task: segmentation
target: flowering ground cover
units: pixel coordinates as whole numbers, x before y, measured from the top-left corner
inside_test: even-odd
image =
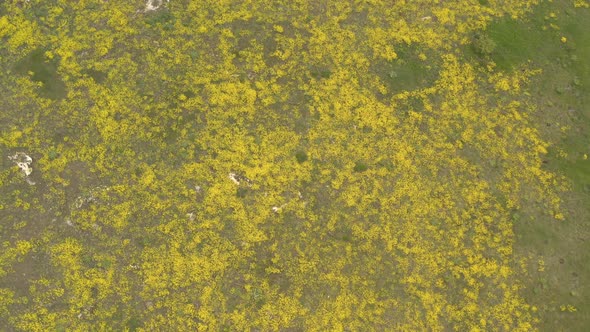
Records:
[[[386,331],[531,331],[583,331],[590,323],[589,259],[590,179],[590,2],[583,0],[523,1],[504,0],[416,1],[202,0],[69,1],[9,0],[0,2],[0,331]]]

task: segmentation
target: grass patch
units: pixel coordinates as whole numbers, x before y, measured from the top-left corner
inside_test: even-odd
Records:
[[[501,70],[515,70],[521,65],[529,63],[533,68],[539,68],[543,71],[531,84],[531,92],[539,107],[534,120],[543,121],[537,125],[546,135],[556,142],[546,159],[546,167],[559,174],[566,176],[574,190],[564,196],[565,221],[556,221],[546,216],[531,216],[520,218],[514,222],[517,238],[516,251],[536,258],[531,261],[529,283],[523,293],[526,300],[540,309],[541,330],[558,331],[567,326],[567,331],[585,331],[590,324],[590,288],[581,281],[590,278],[590,256],[587,249],[588,233],[587,221],[590,217],[590,196],[587,191],[590,187],[590,159],[585,159],[584,154],[590,156],[590,99],[588,95],[590,84],[590,23],[590,9],[573,10],[570,1],[555,1],[541,4],[529,18],[517,21],[510,19],[501,20],[490,25],[484,35],[493,41],[495,48],[488,55],[478,54],[479,58],[494,61]],[[576,312],[562,311],[564,305],[574,305]],[[544,268],[538,267],[539,261],[543,262]],[[562,127],[571,127],[565,133]],[[475,53],[475,46],[470,50]]]
[[[490,25],[486,33],[481,36],[478,40],[488,40],[496,45],[489,55],[492,61],[494,61],[500,69],[506,70],[510,70],[534,57],[536,52],[542,51],[547,43],[549,39],[546,32],[540,31],[533,25],[520,21],[516,21],[508,18]]]
[[[92,69],[89,69],[84,72],[93,79],[97,84],[101,84],[105,81],[108,76],[107,74],[101,71],[96,70]]]
[[[295,156],[298,163],[303,163],[308,160],[308,155],[303,151],[298,151]]]
[[[46,59],[44,54],[46,50],[42,49],[37,49],[21,60],[16,64],[15,69],[17,72],[23,75],[30,75],[32,81],[42,83],[42,86],[39,91],[39,94],[44,97],[56,100],[59,99],[63,99],[66,95],[66,89],[65,84],[57,72],[58,60],[55,59],[51,60]]]
[[[415,46],[404,46],[395,50],[398,56],[395,60],[389,61],[378,61],[372,66],[372,70],[388,88],[388,91],[393,94],[397,94],[406,91],[412,91],[421,89],[432,85],[438,79],[438,72],[437,68],[440,63],[438,56],[427,49]]]
[[[172,30],[176,21],[175,17],[171,11],[165,8],[161,8],[157,10],[149,12],[146,16],[145,21],[148,26],[155,28],[160,28],[166,31]]]
[[[360,162],[356,162],[354,167],[353,170],[358,173],[364,172],[368,169],[368,165],[363,162],[359,161]]]

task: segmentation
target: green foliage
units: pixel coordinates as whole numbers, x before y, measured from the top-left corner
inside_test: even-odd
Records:
[[[297,152],[296,152],[295,156],[298,163],[303,163],[307,161],[308,159],[308,155],[303,151],[299,151]]]
[[[51,160],[55,160],[58,156],[59,155],[56,149],[55,148],[51,148],[47,153],[47,157]]]
[[[395,93],[399,93],[405,91],[410,91],[430,86],[437,78],[436,63],[440,61],[437,57],[428,57],[426,53],[430,54],[432,51],[425,47],[415,47],[402,46],[397,51],[397,59],[375,64],[375,69],[386,83],[391,91]]]
[[[41,83],[41,95],[53,99],[61,99],[65,97],[66,91],[65,84],[61,79],[57,72],[58,64],[58,59],[56,58],[50,60],[45,57],[45,49],[36,49],[24,58],[15,64],[15,70],[22,75],[30,76],[32,81]]]
[[[98,84],[103,84],[105,81],[107,77],[107,74],[103,72],[96,70],[92,69],[88,69],[84,72],[88,75]]]
[[[368,166],[363,162],[359,162],[361,161],[357,162],[356,161],[354,168],[352,169],[356,172],[363,172],[367,170],[368,168]]]
[[[161,9],[146,13],[145,23],[154,28],[159,28],[168,31],[173,29],[176,19],[171,11],[167,9]]]
[[[494,51],[496,47],[496,42],[487,35],[482,33],[476,33],[473,39],[473,45],[474,51],[478,54],[482,56],[487,56],[491,55]]]

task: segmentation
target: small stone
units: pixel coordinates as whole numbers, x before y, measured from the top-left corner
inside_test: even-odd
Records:
[[[31,157],[26,154],[22,152],[18,152],[11,156],[7,157],[16,164],[21,170],[25,177],[25,178],[29,176],[32,172],[32,167],[31,169],[30,165],[33,161]],[[26,181],[30,184],[34,184],[34,182],[30,181]]]

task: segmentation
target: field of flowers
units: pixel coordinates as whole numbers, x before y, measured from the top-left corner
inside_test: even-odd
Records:
[[[515,331],[579,329],[590,322],[590,291],[581,274],[590,277],[588,254],[569,267],[567,283],[556,268],[569,264],[553,251],[587,251],[589,212],[579,207],[589,202],[590,178],[588,130],[590,75],[590,42],[581,27],[590,27],[589,1],[463,0],[438,1],[328,0],[126,0],[4,0],[0,4],[0,331]],[[568,55],[557,65],[540,62],[547,59]],[[575,240],[554,241],[542,233]],[[575,18],[589,20],[560,27]]]

